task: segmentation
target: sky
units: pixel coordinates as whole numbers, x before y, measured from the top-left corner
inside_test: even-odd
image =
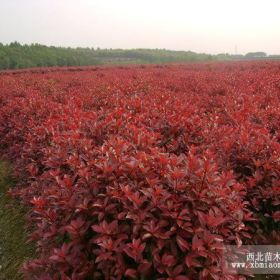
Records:
[[[220,53],[245,53],[253,51],[263,51],[269,54],[280,54],[280,0],[274,0],[150,0],[42,0],[0,0],[0,42],[5,43],[16,41],[23,43],[38,43],[59,46],[105,48],[162,48],[176,50],[188,50],[215,54]]]

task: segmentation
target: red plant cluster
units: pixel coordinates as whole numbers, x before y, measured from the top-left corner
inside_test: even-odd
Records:
[[[39,71],[3,74],[0,78],[0,148],[3,155],[14,163],[19,183],[11,193],[30,207],[28,224],[38,249],[38,259],[29,262],[23,267],[27,279],[164,279],[168,280],[217,279],[242,279],[238,276],[225,275],[221,265],[223,244],[279,244],[280,212],[280,64],[276,62],[247,62],[243,63],[121,67],[64,71]]]

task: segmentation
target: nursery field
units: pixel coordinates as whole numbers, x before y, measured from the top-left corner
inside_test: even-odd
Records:
[[[12,164],[17,184],[8,193],[18,203],[27,209],[26,227],[30,238],[36,245],[36,258],[25,263],[21,269],[26,279],[56,280],[111,279],[171,280],[246,279],[242,276],[225,274],[222,265],[223,245],[252,244],[280,244],[280,62],[256,62],[204,63],[198,64],[71,68],[48,68],[0,72],[0,158]]]

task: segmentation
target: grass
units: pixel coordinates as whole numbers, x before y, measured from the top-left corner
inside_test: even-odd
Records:
[[[7,163],[0,161],[0,280],[19,280],[23,278],[19,270],[24,262],[29,259],[34,257],[35,250],[31,244],[27,244],[26,241],[27,234],[24,225],[25,221],[24,216],[26,211],[13,200],[6,195],[6,191],[16,183],[12,178],[11,173],[11,168]]]

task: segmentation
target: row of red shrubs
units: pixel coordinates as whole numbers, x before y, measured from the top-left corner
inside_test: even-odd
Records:
[[[111,68],[82,71],[23,72],[17,75],[4,74],[0,78],[0,148],[3,155],[14,163],[19,183],[11,193],[23,203],[29,206],[28,226],[32,233],[30,237],[37,242],[38,258],[25,264],[24,271],[27,279],[164,279],[168,280],[217,279],[242,279],[241,276],[225,275],[222,268],[222,246],[228,244],[280,244],[280,212],[280,64],[275,62],[246,63]]]

